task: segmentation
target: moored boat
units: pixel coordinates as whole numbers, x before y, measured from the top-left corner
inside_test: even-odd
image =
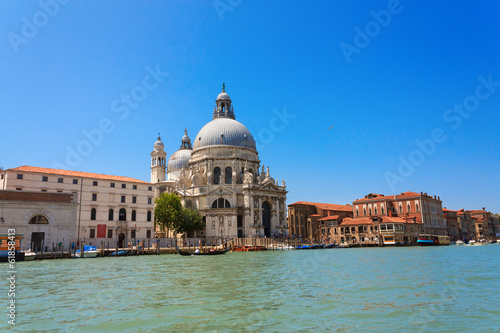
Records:
[[[259,251],[263,251],[267,250],[267,248],[263,246],[244,246],[236,245],[238,246],[234,246],[233,251],[236,252],[250,252]]]
[[[474,246],[481,246],[488,245],[489,243],[489,241],[485,239],[481,239],[477,241],[474,244]]]
[[[109,254],[109,256],[127,256],[129,252],[127,251],[122,250],[117,252],[115,251]]]
[[[25,261],[34,260],[36,256],[36,253],[31,251],[31,249],[28,249],[30,250],[24,252],[24,259]]]
[[[178,248],[180,247],[177,247],[178,254],[182,256],[201,255],[220,255],[224,254],[229,251],[229,249],[219,250],[215,249],[211,249],[207,251],[203,252],[204,251],[197,250],[194,252],[183,251]]]
[[[97,250],[95,246],[85,245],[84,248],[83,258],[95,258],[99,254],[99,250]],[[76,259],[81,257],[81,250],[77,250],[74,255]]]
[[[459,240],[458,239],[455,243],[455,245],[464,245],[465,243],[463,241]]]
[[[444,245],[448,245],[450,244],[450,240],[449,236],[435,235],[423,234],[418,236],[417,241],[417,245],[424,246],[433,246]]]
[[[7,262],[11,259],[15,259],[16,262],[25,260],[25,254],[20,250],[21,244],[22,235],[16,236],[18,235],[0,235],[0,262]],[[14,255],[9,255],[13,252],[14,250]]]

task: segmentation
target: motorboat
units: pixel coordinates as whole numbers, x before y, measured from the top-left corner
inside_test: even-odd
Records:
[[[417,241],[417,245],[424,246],[433,246],[444,245],[448,245],[450,244],[450,240],[449,236],[435,235],[423,234],[418,236]]]
[[[178,254],[182,256],[187,256],[196,255],[194,256],[201,255],[220,255],[224,254],[229,251],[229,249],[221,250],[215,249],[211,249],[207,251],[201,251],[198,249],[193,252],[183,251],[181,250],[177,247]]]
[[[481,246],[490,244],[489,243],[489,241],[485,239],[481,239],[477,241],[476,241],[474,245],[477,246]]]
[[[455,245],[464,245],[465,243],[461,240],[457,240],[455,243]]]
[[[96,247],[95,246],[85,245],[84,248],[83,258],[96,258],[100,251],[96,249]],[[81,257],[81,250],[77,250],[74,255],[76,259]]]
[[[122,250],[120,251],[115,252],[117,251],[115,251],[110,253],[109,256],[126,256],[130,253],[128,251]]]
[[[30,250],[24,251],[24,259],[25,261],[34,260],[36,256],[36,252],[31,251],[31,249],[28,249]]]

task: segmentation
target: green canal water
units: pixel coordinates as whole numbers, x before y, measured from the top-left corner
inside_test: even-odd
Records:
[[[0,330],[26,332],[280,332],[312,331],[327,332],[500,332],[500,245],[493,244],[486,246],[469,247],[463,246],[433,247],[335,249],[244,253],[228,253],[222,256],[204,257],[183,257],[174,255],[17,262],[16,299],[16,327],[7,324],[7,281],[3,278],[4,312]],[[1,267],[7,277],[7,265],[2,263]]]

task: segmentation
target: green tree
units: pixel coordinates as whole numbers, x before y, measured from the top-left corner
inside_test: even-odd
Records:
[[[163,193],[160,197],[155,200],[154,220],[156,225],[158,225],[163,229],[167,228],[176,232],[179,232],[183,223],[183,209],[181,204],[180,199],[177,195],[169,193]]]
[[[188,208],[184,208],[182,211],[183,218],[183,222],[179,232],[185,233],[185,235],[189,237],[189,236],[193,235],[195,231],[203,230],[205,228],[205,224],[203,223],[202,219],[197,210],[192,209]]]

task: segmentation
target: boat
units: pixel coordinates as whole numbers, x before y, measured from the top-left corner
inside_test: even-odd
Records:
[[[309,245],[299,245],[294,248],[296,249],[309,249],[313,248]]]
[[[271,244],[269,247],[270,250],[294,250],[295,248],[294,246],[283,244]]]
[[[34,260],[36,256],[36,253],[31,251],[31,249],[30,249],[26,251],[24,251],[24,259],[25,261]]]
[[[220,255],[224,254],[230,250],[228,249],[221,250],[215,249],[211,249],[207,251],[203,252],[204,251],[197,250],[194,252],[183,251],[178,248],[180,247],[177,247],[178,254],[182,256],[201,255]]]
[[[475,244],[475,240],[470,240],[469,243],[468,243],[465,245],[472,246]]]
[[[0,236],[0,262],[8,262],[13,258],[16,262],[25,260],[25,253],[20,250],[21,244],[22,235],[17,236],[15,235],[8,235],[4,234]],[[15,250],[15,256],[9,256],[9,252],[13,253],[11,252]]]
[[[481,239],[477,241],[474,244],[474,246],[479,246],[488,245],[489,243],[489,241],[485,239]]]
[[[84,248],[83,258],[96,258],[100,251],[96,249],[96,247],[95,246],[85,245]],[[76,250],[74,256],[76,258],[80,258],[81,256],[81,250]]]
[[[324,247],[325,249],[329,248],[333,248],[337,247],[337,244],[336,243],[332,243],[330,244],[325,244]]]
[[[109,254],[109,256],[126,256],[130,253],[128,251],[122,250],[117,252],[115,251]]]
[[[450,244],[450,240],[449,236],[433,235],[425,234],[421,234],[423,235],[419,235],[417,241],[417,245],[424,246],[433,246],[444,245],[448,245]]]
[[[250,252],[259,251],[263,251],[267,250],[267,248],[263,246],[246,246],[236,245],[238,246],[234,246],[233,251],[236,252]]]
[[[459,240],[458,239],[455,243],[455,245],[464,245],[465,243],[463,241]]]

